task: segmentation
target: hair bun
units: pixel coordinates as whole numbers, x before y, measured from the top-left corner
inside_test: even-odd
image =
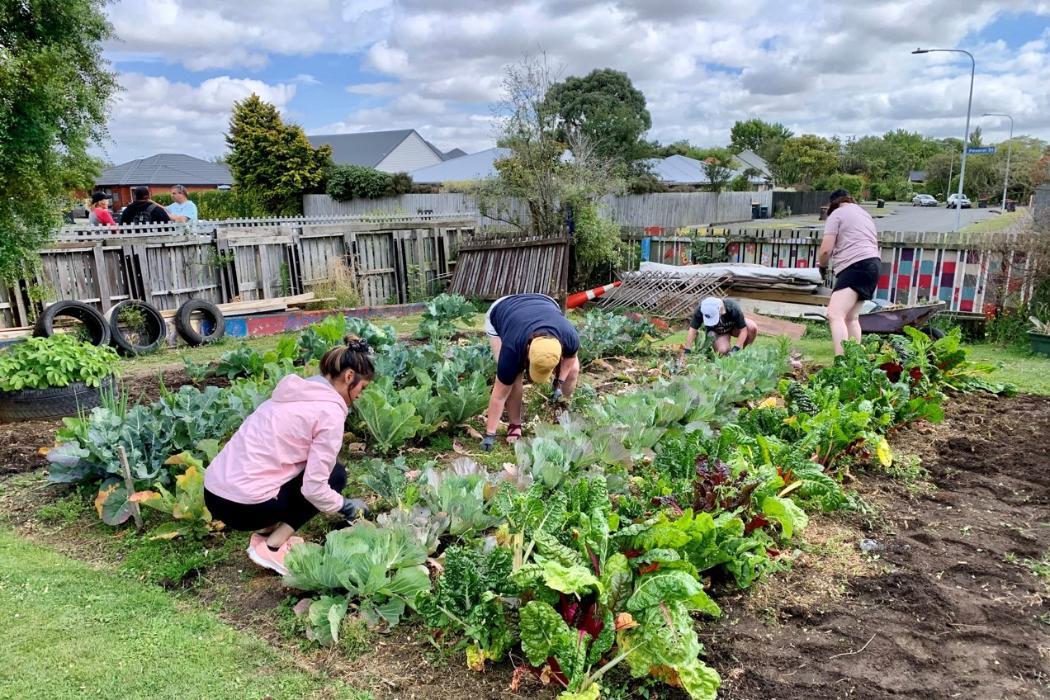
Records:
[[[348,349],[354,352],[365,353],[371,352],[371,349],[366,340],[354,335],[348,335],[343,339]]]

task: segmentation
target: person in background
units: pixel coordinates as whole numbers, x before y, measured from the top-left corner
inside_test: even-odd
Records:
[[[713,339],[714,350],[720,355],[726,355],[741,350],[754,342],[757,336],[757,324],[752,320],[746,318],[740,305],[731,298],[705,297],[692,316],[686,341],[682,348],[682,355],[691,352],[701,327],[705,328],[708,336]]]
[[[567,320],[558,304],[550,297],[540,294],[517,294],[500,298],[491,305],[485,317],[485,330],[497,363],[497,375],[487,411],[486,432],[481,444],[482,450],[489,451],[494,444],[498,426],[505,407],[508,415],[507,443],[512,443],[521,437],[521,422],[524,387],[523,376],[526,369],[533,383],[544,384],[553,381],[552,402],[571,400],[580,372],[580,364],[578,359],[579,337],[575,327]]]
[[[185,222],[189,223],[197,221],[198,217],[197,207],[195,203],[188,199],[187,190],[183,185],[174,185],[171,189],[170,193],[173,200],[172,204],[166,207],[166,210],[174,222]]]
[[[304,541],[293,534],[319,512],[338,513],[349,522],[368,511],[362,501],[342,496],[347,480],[345,468],[336,461],[343,442],[344,426],[349,407],[374,377],[375,372],[367,342],[348,336],[344,345],[330,349],[320,361],[320,374],[308,379],[292,374],[281,379],[271,397],[252,413],[207,468],[205,475],[205,502],[213,518],[220,521],[229,529],[243,531],[255,530],[248,548],[248,557],[257,564],[283,574],[287,573],[284,561],[290,548]]]
[[[94,225],[104,225],[112,227],[116,227],[117,225],[110,211],[110,195],[101,191],[97,191],[91,194],[92,205],[88,216],[89,224]]]
[[[120,223],[124,225],[163,223],[171,222],[171,218],[163,207],[150,199],[150,189],[146,186],[136,186],[133,190],[134,201],[122,211]]]
[[[822,277],[826,277],[829,262],[835,274],[835,282],[827,311],[835,355],[841,355],[843,340],[862,341],[859,317],[864,302],[873,298],[881,272],[881,258],[875,223],[870,215],[856,203],[844,188],[831,193],[827,220],[818,256]]]

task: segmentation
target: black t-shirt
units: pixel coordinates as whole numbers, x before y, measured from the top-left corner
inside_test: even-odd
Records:
[[[690,327],[695,330],[703,328],[708,332],[717,336],[728,335],[737,333],[746,327],[746,320],[741,307],[732,299],[727,298],[723,300],[725,311],[720,318],[718,324],[712,327],[704,327],[700,306],[698,306],[690,322]]]
[[[166,210],[162,207],[154,202],[147,200],[140,200],[134,202],[126,207],[123,211],[121,215],[120,223],[124,225],[138,224],[161,223],[170,222],[171,219]]]
[[[500,301],[492,311],[490,317],[491,322],[502,342],[497,369],[497,378],[505,385],[512,385],[525,368],[527,357],[526,349],[530,340],[537,335],[546,335],[557,339],[562,344],[562,358],[574,357],[579,349],[579,336],[572,324],[566,319],[557,303],[548,296],[540,294],[519,294],[510,296]]]

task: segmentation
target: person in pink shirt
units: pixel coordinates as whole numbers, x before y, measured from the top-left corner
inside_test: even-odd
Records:
[[[107,193],[100,191],[95,191],[91,197],[92,201],[91,210],[89,214],[89,223],[93,225],[104,225],[116,228],[117,225],[109,209],[110,203],[110,197]]]
[[[293,534],[319,512],[336,513],[351,521],[366,511],[363,501],[342,496],[347,480],[345,468],[336,461],[343,442],[345,421],[349,407],[373,379],[375,372],[367,342],[348,336],[345,345],[331,349],[321,358],[319,375],[308,379],[295,375],[284,376],[269,399],[261,404],[246,420],[205,471],[205,502],[212,516],[231,530],[254,530],[247,553],[253,562],[282,574],[288,573],[283,560],[291,547],[304,541]]]
[[[860,315],[864,302],[873,298],[881,272],[881,259],[875,223],[870,215],[854,201],[846,190],[840,189],[831,193],[829,212],[821,245],[818,254],[818,262],[825,277],[829,260],[835,274],[835,282],[827,312],[835,353],[841,356],[843,340],[861,341]]]

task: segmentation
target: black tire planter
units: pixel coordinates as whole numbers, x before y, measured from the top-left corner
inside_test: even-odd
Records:
[[[88,411],[100,405],[103,390],[112,391],[114,384],[113,377],[105,378],[100,387],[90,387],[78,381],[65,387],[38,389],[24,389],[16,391],[0,392],[0,423],[7,423],[23,421],[46,420],[78,415],[82,411]]]
[[[181,305],[177,311],[174,320],[176,330],[181,338],[188,344],[192,346],[197,346],[214,342],[222,338],[225,333],[225,320],[223,315],[216,305],[204,300],[196,299],[191,299]],[[200,313],[211,327],[210,333],[203,334],[194,329],[192,323],[192,317],[194,313]]]
[[[97,346],[104,346],[110,344],[110,327],[103,315],[93,307],[78,301],[60,301],[48,306],[38,317],[32,334],[36,337],[49,337],[55,334],[54,324],[57,317],[67,317],[75,319],[82,323],[90,336],[90,342]]]
[[[167,325],[163,317],[157,308],[146,302],[138,300],[124,300],[111,308],[106,314],[111,336],[111,344],[122,354],[126,356],[135,356],[149,353],[157,349],[165,339],[167,334]],[[129,308],[138,310],[143,315],[144,321],[143,336],[137,339],[127,337],[119,324],[120,315],[124,310]]]

